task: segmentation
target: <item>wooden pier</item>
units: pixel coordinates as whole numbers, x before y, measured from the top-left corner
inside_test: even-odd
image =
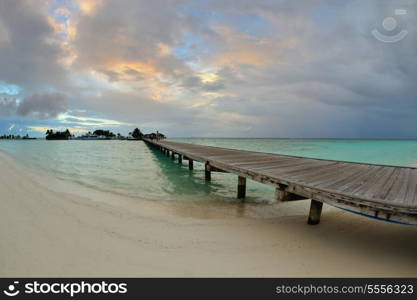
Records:
[[[237,198],[244,200],[246,193],[246,180],[249,179],[266,184],[273,185],[276,189],[275,197],[277,201],[311,200],[311,206],[307,224],[319,224],[323,202],[324,203],[356,213],[387,221],[417,225],[417,168],[345,162],[247,151],[230,149],[177,142],[168,140],[156,140],[144,139],[147,144],[169,156],[174,160],[177,156],[179,164],[188,159],[189,171],[194,169],[194,161],[205,164],[205,179],[210,181],[212,177],[212,172],[225,172],[237,175]]]

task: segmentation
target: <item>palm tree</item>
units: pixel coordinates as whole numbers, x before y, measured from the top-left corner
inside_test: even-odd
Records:
[[[137,128],[135,128],[133,132],[132,134],[131,132],[132,137],[134,137],[136,139],[141,139],[143,136],[142,132]]]

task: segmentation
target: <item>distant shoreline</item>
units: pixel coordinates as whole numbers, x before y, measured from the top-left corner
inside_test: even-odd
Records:
[[[228,140],[226,139],[233,140],[337,140],[341,140],[364,141],[417,141],[417,138],[294,138],[288,137],[284,138],[270,137],[170,137],[167,139],[192,139],[190,140],[197,139],[211,139],[209,140],[215,139]],[[32,137],[26,139],[22,138],[12,139],[4,139],[0,138],[0,142],[2,140],[46,140],[46,137]],[[128,140],[126,139],[102,139],[105,140]],[[82,140],[76,138],[74,139],[67,139],[70,140]],[[130,139],[133,140],[143,140],[141,139]]]

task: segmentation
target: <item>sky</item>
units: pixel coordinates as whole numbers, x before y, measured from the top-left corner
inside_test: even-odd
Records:
[[[161,131],[169,137],[263,137],[292,138],[417,138],[417,0],[234,0],[0,0],[0,134],[26,134],[42,137],[47,129],[61,130],[68,128],[74,135],[102,128],[125,134],[137,126],[144,132]]]

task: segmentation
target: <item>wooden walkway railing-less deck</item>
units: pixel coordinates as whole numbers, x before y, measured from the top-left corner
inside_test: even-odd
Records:
[[[144,139],[147,144],[160,150],[174,159],[177,155],[179,164],[184,160],[188,160],[189,169],[193,170],[193,162],[197,161],[205,164],[205,180],[211,180],[211,172],[226,172],[236,174],[238,178],[237,196],[240,200],[245,198],[246,188],[246,178],[275,186],[277,190],[275,196],[277,201],[289,201],[305,199],[311,199],[311,205],[308,224],[319,224],[322,206],[325,203],[353,212],[388,221],[417,225],[417,168],[379,165],[326,160],[246,151],[206,146],[165,140],[154,140]]]

